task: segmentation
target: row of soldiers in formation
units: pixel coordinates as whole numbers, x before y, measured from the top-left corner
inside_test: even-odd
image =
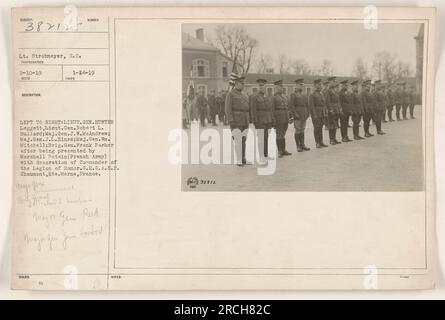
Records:
[[[363,89],[359,93],[359,80],[353,81],[344,80],[338,83],[335,77],[330,77],[324,85],[321,79],[315,79],[314,84],[315,90],[308,96],[303,93],[304,85],[304,79],[300,78],[295,80],[297,87],[288,100],[283,95],[283,81],[279,80],[274,82],[275,90],[274,96],[266,97],[265,92],[266,79],[257,79],[259,91],[248,98],[243,92],[245,78],[241,75],[233,78],[234,86],[232,90],[227,93],[225,101],[225,115],[232,131],[238,129],[243,133],[252,122],[256,129],[263,129],[263,138],[258,144],[260,155],[266,160],[271,158],[268,154],[267,142],[269,129],[276,128],[276,141],[279,158],[292,154],[287,151],[285,138],[289,123],[294,125],[295,131],[294,136],[298,152],[311,150],[305,145],[305,134],[306,122],[310,115],[314,127],[313,131],[316,147],[321,148],[327,147],[323,140],[323,125],[328,129],[330,145],[334,145],[342,143],[337,139],[337,129],[340,128],[342,142],[350,142],[348,131],[350,118],[352,118],[352,136],[354,140],[364,140],[359,131],[360,123],[363,119],[364,137],[368,138],[374,136],[370,131],[371,119],[375,125],[378,135],[384,135],[382,128],[382,122],[393,121],[393,111],[395,106],[396,120],[406,120],[409,109],[410,119],[414,119],[414,109],[416,97],[413,85],[409,89],[405,82],[398,82],[396,90],[378,80],[374,81],[366,80],[361,83]],[[241,144],[242,156],[238,164],[241,166],[247,164],[245,157],[245,148],[246,138],[244,135]]]

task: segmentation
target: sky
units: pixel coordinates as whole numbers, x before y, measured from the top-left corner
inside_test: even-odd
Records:
[[[373,58],[377,52],[385,50],[397,55],[400,60],[411,65],[411,70],[415,71],[416,55],[415,37],[419,31],[420,23],[379,23],[377,31],[365,29],[363,23],[298,23],[293,24],[273,23],[264,24],[252,23],[241,24],[251,36],[259,41],[258,54],[268,54],[275,58],[284,53],[291,58],[305,59],[311,67],[318,67],[324,59],[332,60],[337,75],[351,75],[354,62],[360,56],[370,70]],[[195,29],[204,28],[205,38],[211,39],[217,24],[183,24],[182,28],[183,32],[195,35]]]

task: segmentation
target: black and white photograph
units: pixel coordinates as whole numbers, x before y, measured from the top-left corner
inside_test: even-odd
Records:
[[[444,146],[441,79],[439,55],[443,45],[443,28],[435,27],[442,13],[433,7],[408,7],[360,3],[352,7],[335,5],[325,7],[266,4],[230,6],[201,3],[195,6],[83,7],[72,5],[53,7],[16,7],[7,10],[10,21],[9,78],[8,84],[10,115],[10,180],[5,183],[10,206],[0,255],[9,255],[0,285],[0,296],[23,297],[30,291],[39,292],[38,298],[64,291],[77,295],[129,294],[178,295],[230,298],[304,298],[344,291],[338,297],[370,297],[388,296],[391,290],[399,296],[415,297],[415,290],[431,290],[435,296],[444,296],[439,237],[442,187]],[[195,316],[206,318],[217,315],[259,316],[261,311],[245,314],[247,304],[223,309],[180,303],[165,318]],[[279,318],[275,310],[259,303],[262,311]]]
[[[412,23],[379,21],[374,25],[362,22],[320,23],[214,23],[182,25],[182,116],[183,136],[182,191],[422,191],[424,187],[424,154],[423,113],[424,23]]]

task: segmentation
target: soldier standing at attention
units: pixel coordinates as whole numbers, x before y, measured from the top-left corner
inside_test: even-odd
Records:
[[[209,111],[209,122],[211,122],[215,127],[216,123],[217,105],[216,99],[215,92],[216,91],[212,90],[208,97]]]
[[[388,121],[391,122],[393,122],[394,121],[392,117],[393,108],[395,103],[395,96],[391,86],[388,84],[387,90],[386,92],[388,101],[387,110]]]
[[[311,150],[305,145],[304,141],[305,137],[304,133],[306,126],[306,122],[309,116],[309,112],[307,96],[303,92],[304,83],[304,79],[301,78],[294,81],[297,85],[295,92],[290,95],[290,100],[289,107],[293,116],[295,132],[294,135],[298,152],[307,151]]]
[[[414,108],[416,103],[416,99],[415,86],[411,86],[410,97],[409,111],[410,113],[410,119],[415,119],[414,114]]]
[[[183,129],[188,129],[187,122],[187,95],[185,91],[183,91],[182,100],[182,125]]]
[[[227,117],[225,111],[225,102],[227,95],[227,91],[225,90],[223,90],[221,94],[222,101],[222,105],[220,111],[220,116],[219,114],[220,121],[222,121],[224,125],[228,125]]]
[[[403,84],[403,99],[402,112],[403,120],[408,120],[407,117],[407,110],[410,104],[410,93],[408,89],[407,84],[405,81]]]
[[[310,95],[309,100],[309,107],[312,121],[314,129],[313,128],[314,133],[314,137],[316,144],[316,148],[329,147],[323,143],[323,129],[324,119],[327,112],[324,97],[322,93],[322,88],[321,79],[315,79],[314,82],[314,88],[315,86],[314,92]]]
[[[359,135],[359,125],[361,120],[364,113],[364,112],[360,95],[358,91],[358,80],[354,80],[356,81],[351,82],[352,87],[351,100],[351,110],[353,126],[353,136],[354,140],[363,140],[364,138]]]
[[[372,120],[374,110],[372,94],[371,94],[370,90],[371,80],[367,80],[362,83],[362,85],[363,89],[361,93],[361,98],[362,104],[364,111],[363,120],[365,136],[366,137],[368,138],[373,136],[374,135],[369,132],[370,122],[371,118]]]
[[[222,96],[222,92],[218,92],[215,99],[216,103],[217,114],[218,116],[218,120],[221,124],[224,120],[222,119],[221,110],[225,109],[224,108],[224,101]]]
[[[339,97],[340,104],[342,112],[340,116],[340,126],[341,130],[342,142],[349,142],[351,141],[348,136],[348,132],[349,120],[351,113],[351,99],[352,97],[349,91],[348,80],[344,80],[340,82],[342,86],[340,90]]]
[[[253,94],[250,99],[250,108],[252,116],[252,120],[256,130],[260,160],[263,162],[267,159],[274,159],[268,155],[268,139],[269,131],[272,127],[273,121],[273,114],[270,106],[265,95],[265,85],[268,81],[264,79],[258,79],[255,81],[259,84],[259,89],[257,93]],[[263,132],[261,135],[261,131]]]
[[[375,84],[374,94],[374,98],[375,102],[374,103],[375,109],[373,121],[374,121],[376,126],[377,132],[377,134],[382,135],[386,134],[382,131],[382,114],[386,108],[385,103],[385,97],[383,91],[383,87],[381,84],[381,80],[377,80],[373,83]]]
[[[206,127],[206,121],[205,121],[207,114],[207,110],[208,102],[205,96],[204,91],[203,89],[202,89],[197,97],[196,102],[197,107],[199,115],[200,121],[201,126]]]
[[[327,95],[329,88],[329,80],[328,82],[327,80],[323,82],[323,87],[321,91],[322,94],[324,99],[325,105],[327,100]],[[326,108],[326,113],[324,116],[323,121],[325,128],[325,130],[329,130],[328,125],[328,113]]]
[[[243,166],[247,164],[246,157],[245,158],[247,131],[249,124],[249,113],[250,109],[247,96],[243,95],[244,81],[245,77],[241,76],[237,76],[233,79],[234,83],[234,87],[231,91],[227,93],[225,103],[225,111],[235,143],[235,151],[237,159],[237,166]],[[241,133],[241,137],[237,135]]]
[[[275,121],[276,135],[276,142],[280,159],[282,156],[292,155],[286,149],[285,135],[288,128],[289,120],[288,107],[285,99],[282,94],[283,89],[282,84],[282,80],[274,81],[275,88],[275,92],[270,101],[273,113],[273,117]]]
[[[342,143],[336,140],[336,133],[338,126],[338,121],[341,109],[339,102],[339,96],[336,90],[336,82],[335,84],[336,77],[328,77],[329,83],[329,88],[326,94],[326,104],[328,112],[328,125],[330,141],[331,145],[341,144]]]
[[[400,113],[401,108],[402,110],[403,100],[403,92],[402,85],[403,87],[403,82],[399,82],[398,85],[398,89],[397,87],[395,95],[396,105],[396,117],[397,121],[399,121],[401,120]]]
[[[386,117],[386,113],[389,101],[387,94],[387,89],[386,85],[382,83],[381,86],[382,97],[384,102],[383,105],[381,115],[381,119],[382,123],[386,123],[387,122]]]

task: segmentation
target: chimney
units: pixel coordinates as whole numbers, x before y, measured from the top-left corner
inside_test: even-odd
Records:
[[[196,37],[197,39],[203,41],[204,43],[204,29],[202,28],[198,28],[200,29],[196,29]]]

